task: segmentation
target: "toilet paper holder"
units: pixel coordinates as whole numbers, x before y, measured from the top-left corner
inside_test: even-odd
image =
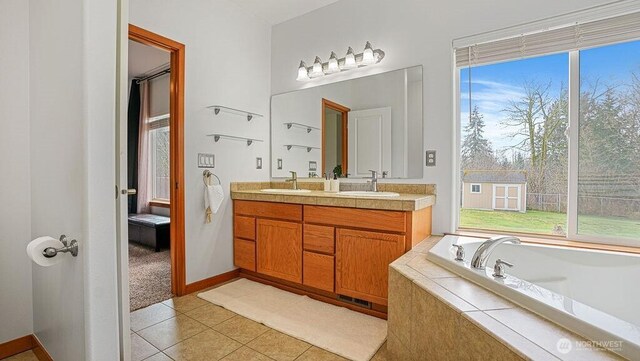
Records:
[[[52,258],[56,256],[59,252],[66,253],[71,253],[72,256],[75,257],[78,255],[78,242],[75,240],[68,241],[67,237],[65,235],[61,235],[59,240],[63,243],[64,246],[60,248],[49,247],[45,248],[42,252],[45,258]]]

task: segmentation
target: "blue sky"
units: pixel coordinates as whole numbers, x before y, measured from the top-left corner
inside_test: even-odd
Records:
[[[551,83],[550,93],[557,96],[562,86],[566,87],[568,83],[568,53],[563,53],[533,58],[474,67],[471,70],[472,107],[477,105],[485,120],[485,135],[497,150],[506,149],[520,140],[509,136],[514,130],[501,124],[505,117],[503,111],[508,105],[510,100],[518,100],[522,95],[522,84],[526,81],[534,81],[544,83]],[[636,71],[640,76],[640,41],[613,45],[581,51],[580,57],[581,67],[581,79],[583,86],[589,86],[595,79],[610,84],[623,84],[628,82],[630,71]],[[469,106],[469,91],[468,68],[460,69],[461,119],[463,127],[468,122]],[[505,154],[509,156],[510,150]]]

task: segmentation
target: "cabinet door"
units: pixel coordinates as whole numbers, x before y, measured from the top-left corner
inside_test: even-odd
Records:
[[[379,304],[387,305],[388,278],[388,265],[404,253],[405,236],[401,235],[376,232],[372,232],[343,229],[336,229],[336,293],[362,299]]]
[[[298,223],[272,220],[257,219],[257,236],[256,240],[257,252],[257,272],[267,275],[298,283],[302,283],[302,225]]]

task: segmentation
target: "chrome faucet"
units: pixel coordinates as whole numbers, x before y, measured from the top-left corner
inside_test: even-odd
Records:
[[[519,238],[511,236],[502,236],[498,237],[494,237],[487,240],[482,243],[473,255],[471,263],[471,267],[475,269],[479,269],[484,270],[487,262],[490,255],[497,246],[505,242],[510,242],[514,244],[520,244],[521,242]]]
[[[297,176],[297,172],[293,171],[290,171],[292,178],[290,179],[286,179],[285,182],[292,182],[292,189],[297,190],[298,190]]]
[[[374,170],[369,170],[372,174],[370,184],[371,182],[371,191],[373,192],[377,192],[378,172]]]

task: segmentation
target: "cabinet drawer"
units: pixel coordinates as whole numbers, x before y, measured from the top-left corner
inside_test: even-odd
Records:
[[[267,202],[235,200],[234,203],[234,214],[239,215],[251,216],[265,218],[279,219],[295,221],[302,221],[302,205]]]
[[[304,233],[303,242],[305,250],[313,251],[331,254],[335,253],[334,231],[334,227],[322,226],[308,224],[304,224]]]
[[[235,215],[234,218],[234,237],[237,237],[251,240],[255,240],[255,218],[243,216]]]
[[[389,211],[368,209],[346,208],[319,206],[304,206],[304,212],[305,222],[357,228],[375,230],[406,233],[406,212],[398,211]]]
[[[334,292],[334,256],[325,255],[306,251],[303,254],[303,284],[312,287],[330,292]]]
[[[255,242],[235,238],[234,241],[234,263],[237,267],[245,269],[252,271],[256,271],[256,251]]]

